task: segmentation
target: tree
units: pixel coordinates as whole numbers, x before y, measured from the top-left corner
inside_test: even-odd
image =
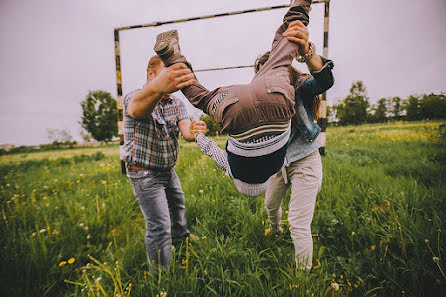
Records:
[[[200,117],[200,120],[204,121],[206,124],[207,130],[207,134],[212,135],[222,134],[221,133],[219,125],[208,115],[204,114]]]
[[[384,98],[382,98],[378,101],[374,116],[376,122],[385,122],[387,119],[387,100]]]
[[[56,144],[69,144],[73,142],[73,138],[68,131],[61,129],[47,129],[48,137],[51,143]]]
[[[446,118],[446,94],[437,94],[439,95],[433,94],[427,94],[423,95],[423,96],[419,102],[420,112],[420,116],[425,119],[427,118],[431,119],[436,118]]]
[[[98,90],[100,91],[90,91],[85,100],[81,102],[83,113],[80,123],[85,130],[90,133],[92,137],[98,141],[110,141],[115,136],[117,136],[117,118],[118,114],[117,110],[116,101],[108,92]]]
[[[401,102],[402,102],[400,97],[396,96],[396,97],[391,98],[393,108],[392,111],[392,115],[393,119],[397,120],[400,119],[402,110],[402,106]]]
[[[420,106],[419,101],[419,97],[415,96],[416,95],[411,95],[404,103],[404,109],[406,112],[406,116],[407,120],[419,120],[421,119]]]
[[[360,124],[366,122],[368,113],[367,114],[367,109],[370,105],[367,96],[365,87],[362,81],[358,81],[353,83],[350,89],[350,94],[339,104],[333,107],[336,109],[336,115],[341,125],[356,124],[354,125]]]

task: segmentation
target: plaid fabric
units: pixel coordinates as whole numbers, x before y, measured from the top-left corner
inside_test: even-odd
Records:
[[[121,159],[125,161],[128,165],[133,165],[150,169],[166,169],[174,167],[176,163],[179,149],[177,138],[179,134],[178,122],[189,117],[185,106],[178,98],[172,97],[159,103],[154,110],[152,114],[145,119],[139,120],[133,118],[128,115],[127,109],[127,105],[137,92],[137,90],[126,95],[124,99],[124,143],[121,153]]]
[[[214,141],[201,134],[197,134],[196,137],[196,141],[201,151],[205,154],[213,159],[222,170],[227,171],[228,169],[227,152],[219,147],[218,146]]]

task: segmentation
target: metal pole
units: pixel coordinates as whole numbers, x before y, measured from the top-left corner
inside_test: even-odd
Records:
[[[320,111],[319,115],[318,124],[321,128],[321,132],[318,139],[320,146],[319,151],[322,156],[325,156],[325,144],[326,138],[327,116],[327,105],[326,92],[322,94],[322,99],[320,105]],[[328,58],[328,45],[329,23],[329,0],[325,1],[324,24],[324,28],[323,51],[323,56]]]
[[[115,51],[116,74],[117,92],[117,99],[118,121],[118,134],[120,141],[120,146],[124,145],[123,130],[123,110],[122,85],[121,65],[120,54],[119,30],[115,29],[114,31]],[[126,172],[125,164],[123,160],[121,160],[121,171],[124,175]]]

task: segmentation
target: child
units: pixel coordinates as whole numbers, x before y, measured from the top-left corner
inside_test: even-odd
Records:
[[[299,20],[307,27],[309,20],[309,13],[312,0],[292,0],[290,8],[284,17],[283,23],[275,33],[270,58],[255,76],[250,84],[226,86],[210,91],[198,83],[182,89],[183,93],[193,105],[208,114],[221,126],[223,131],[229,133],[226,149],[227,172],[234,180],[239,191],[245,195],[254,196],[264,193],[269,177],[279,171],[283,164],[290,135],[290,120],[295,113],[294,104],[294,95],[295,91],[290,81],[288,68],[291,64],[294,57],[299,56],[299,46],[281,35],[292,22]],[[167,67],[175,63],[183,63],[192,69],[190,65],[180,51],[178,40],[178,34],[175,30],[159,34],[154,47],[155,51]]]

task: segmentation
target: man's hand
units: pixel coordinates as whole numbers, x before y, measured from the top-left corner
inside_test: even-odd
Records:
[[[206,124],[204,121],[200,121],[192,120],[191,123],[190,128],[190,132],[194,137],[194,139],[196,135],[199,134],[205,135],[207,130],[206,128]]]
[[[148,82],[142,89],[138,91],[128,105],[127,109],[130,116],[136,119],[143,119],[148,117],[153,111],[160,100],[165,96],[195,83],[195,77],[191,70],[183,63],[178,63],[163,69],[156,75],[148,69]]]
[[[177,63],[163,69],[149,84],[151,88],[158,93],[163,96],[174,92],[184,88],[191,85],[195,83],[195,77],[191,70],[183,63]]]
[[[289,41],[296,43],[299,45],[299,53],[302,57],[303,56],[309,51],[309,48],[308,38],[309,34],[308,29],[301,21],[298,20],[291,22],[287,29],[284,33],[282,33],[283,36],[288,38]]]

